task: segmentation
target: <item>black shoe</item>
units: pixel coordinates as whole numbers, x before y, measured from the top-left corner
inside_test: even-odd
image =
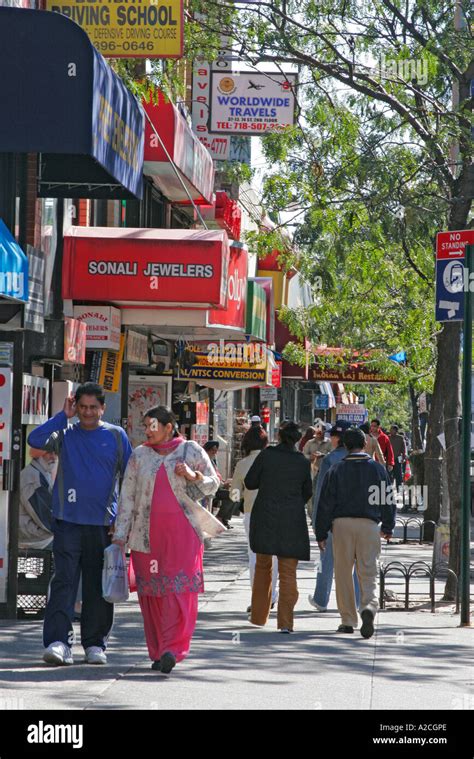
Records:
[[[151,669],[155,671],[161,671],[161,660],[156,660],[158,661],[154,661],[151,666]]]
[[[247,611],[248,614],[252,613],[251,612],[251,607],[252,609],[251,605],[249,606],[248,606],[246,611]]]
[[[161,673],[169,674],[176,665],[176,658],[171,652],[167,652],[162,655],[160,662],[161,664]]]
[[[374,633],[374,615],[373,611],[369,609],[365,609],[361,614],[362,621],[361,634],[363,638],[369,639]]]
[[[354,632],[354,628],[352,626],[342,625],[342,624],[337,628],[337,632],[345,633],[350,634]]]

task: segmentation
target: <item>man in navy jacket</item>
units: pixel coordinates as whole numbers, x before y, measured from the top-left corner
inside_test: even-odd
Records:
[[[45,652],[43,658],[50,665],[64,665],[73,663],[71,648],[74,638],[72,621],[79,579],[82,572],[81,642],[85,650],[86,662],[93,664],[106,664],[106,644],[113,622],[113,605],[103,600],[101,581],[104,549],[111,543],[110,533],[116,516],[119,481],[123,474],[132,450],[125,432],[122,428],[101,421],[105,408],[105,398],[102,386],[89,382],[78,387],[75,396],[67,397],[63,410],[30,433],[27,441],[32,447],[56,452],[58,456],[58,469],[53,491],[53,549],[55,569],[45,614],[43,637]],[[78,416],[79,423],[70,425],[68,419]]]
[[[387,539],[391,537],[395,524],[396,507],[390,477],[384,466],[375,461],[363,451],[365,443],[365,436],[361,429],[349,429],[344,436],[344,444],[348,451],[346,458],[333,466],[328,472],[323,483],[316,520],[316,537],[321,550],[325,550],[328,533],[332,528],[337,603],[342,622],[338,631],[352,634],[358,622],[352,574],[355,559],[361,594],[361,614],[362,622],[361,633],[364,638],[370,638],[374,631],[374,619],[378,604],[376,589],[377,561],[380,554],[380,534]]]

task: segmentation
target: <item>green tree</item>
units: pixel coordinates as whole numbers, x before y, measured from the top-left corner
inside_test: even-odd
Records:
[[[240,47],[240,54],[251,64],[270,62],[280,69],[289,63],[299,69],[300,128],[267,139],[267,155],[277,155],[286,163],[266,190],[281,210],[290,208],[305,218],[309,266],[320,266],[323,287],[336,291],[341,300],[365,296],[358,284],[337,273],[341,266],[352,268],[354,278],[374,281],[372,289],[359,304],[368,324],[378,319],[386,326],[398,316],[400,277],[408,276],[408,269],[393,269],[385,261],[402,256],[430,293],[419,303],[420,285],[409,285],[409,300],[413,300],[414,349],[408,365],[416,383],[431,368],[424,351],[431,351],[434,331],[429,313],[433,308],[431,285],[433,278],[432,246],[434,229],[464,229],[469,221],[474,183],[472,157],[470,81],[474,76],[468,0],[457,3],[466,24],[461,32],[454,29],[455,4],[431,0],[272,0],[249,6],[245,12],[232,11],[232,5],[208,1],[205,7],[226,14],[221,23],[211,19],[205,25],[208,32],[226,29]],[[440,494],[440,448],[437,437],[443,427],[449,452],[448,483],[451,507],[451,567],[459,574],[460,454],[460,324],[450,322],[436,332],[437,355],[426,459],[431,515]],[[378,214],[380,185],[396,185],[391,215]],[[363,341],[365,326],[360,321],[350,328],[353,312],[345,314],[348,330]],[[347,250],[347,237],[356,233],[356,255]],[[385,287],[387,310],[382,312],[377,289]],[[429,341],[424,346],[417,322],[418,317]],[[314,316],[321,334],[325,331],[318,320],[326,318],[321,311]],[[460,101],[453,106],[450,99],[453,85]],[[391,346],[392,334],[384,335],[383,346]],[[347,141],[344,161],[341,134]],[[374,177],[374,161],[382,173]],[[379,236],[379,252],[377,257],[377,228]],[[359,238],[368,235],[367,245]],[[376,260],[376,270],[368,271]]]

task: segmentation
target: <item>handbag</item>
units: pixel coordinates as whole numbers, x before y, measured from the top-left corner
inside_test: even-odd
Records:
[[[102,575],[102,593],[104,600],[110,603],[119,603],[128,600],[129,593],[126,562],[124,548],[113,543],[104,550],[104,561]]]

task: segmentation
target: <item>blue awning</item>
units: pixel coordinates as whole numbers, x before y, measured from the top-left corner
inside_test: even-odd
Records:
[[[8,229],[4,223],[0,218],[0,296],[23,302],[28,302],[28,258]]]
[[[0,152],[41,153],[39,194],[44,197],[141,198],[143,175],[144,118],[141,106],[91,43],[88,36],[78,25],[58,13],[24,9],[0,7]]]

